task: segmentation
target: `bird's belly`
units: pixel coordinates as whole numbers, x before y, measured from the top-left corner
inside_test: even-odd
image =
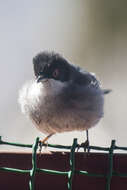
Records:
[[[58,133],[69,131],[73,131],[75,130],[80,131],[85,130],[93,126],[98,123],[98,122],[103,115],[103,96],[99,95],[95,96],[92,96],[92,98],[87,100],[84,97],[81,102],[79,98],[78,102],[77,100],[67,99],[65,102],[65,99],[61,99],[64,97],[58,96],[45,96],[44,99],[39,101],[32,111],[31,117],[34,122],[39,130],[45,134]]]
[[[76,131],[74,130],[81,131],[86,130],[91,127],[95,125],[100,120],[101,116],[97,115],[96,113],[90,112],[85,112],[85,114],[80,111],[80,115],[76,110],[73,112],[68,112],[70,111],[63,113],[65,112],[60,113],[59,109],[58,112],[54,114],[50,115],[50,112],[49,114],[45,114],[41,116],[41,120],[39,124],[36,125],[38,129],[42,132],[46,134],[56,133],[60,133],[70,131]]]

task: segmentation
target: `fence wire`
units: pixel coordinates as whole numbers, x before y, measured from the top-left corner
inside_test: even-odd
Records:
[[[107,180],[106,185],[106,190],[110,190],[111,180],[113,176],[126,177],[127,177],[127,173],[118,173],[114,171],[113,170],[113,156],[114,150],[123,150],[127,151],[127,147],[119,147],[115,145],[115,140],[112,140],[111,142],[111,146],[109,147],[88,146],[89,150],[92,150],[103,151],[108,152],[109,168],[108,173],[106,174],[102,174],[90,173],[86,171],[78,170],[75,169],[75,152],[77,148],[84,148],[83,145],[79,145],[77,142],[77,139],[74,139],[73,142],[72,146],[57,145],[51,144],[45,145],[45,144],[42,146],[46,146],[58,149],[66,149],[70,150],[70,170],[65,172],[53,170],[38,168],[37,165],[37,151],[39,147],[40,142],[38,136],[33,144],[27,144],[15,143],[4,141],[3,141],[1,136],[0,138],[0,145],[8,145],[22,147],[32,148],[32,167],[30,170],[20,169],[14,168],[0,167],[0,170],[3,171],[19,173],[29,173],[30,177],[29,184],[29,188],[30,190],[34,190],[35,188],[35,176],[36,172],[41,172],[49,174],[59,175],[63,175],[68,177],[68,185],[67,183],[68,190],[72,190],[73,178],[74,174],[84,175],[85,176],[102,178],[106,177]]]

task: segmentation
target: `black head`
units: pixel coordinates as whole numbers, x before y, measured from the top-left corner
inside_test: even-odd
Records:
[[[58,80],[64,82],[64,81],[68,81],[69,79],[70,67],[68,62],[60,55],[53,52],[47,52],[45,51],[38,54],[33,58],[34,72],[38,82],[39,82],[43,79],[53,79]]]

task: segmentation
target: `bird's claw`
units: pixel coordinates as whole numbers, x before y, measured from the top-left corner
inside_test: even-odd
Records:
[[[44,144],[42,141],[39,141],[39,155],[41,155],[42,148]]]
[[[87,140],[83,143],[81,143],[80,147],[77,148],[79,149],[81,147],[85,150],[83,151],[89,153],[90,152],[89,141]]]
[[[40,140],[39,143],[39,155],[41,155],[43,145],[46,149],[48,146],[48,141],[44,141],[46,142]]]

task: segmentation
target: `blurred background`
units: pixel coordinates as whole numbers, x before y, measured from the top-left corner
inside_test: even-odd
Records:
[[[23,115],[22,115],[17,101],[19,90],[25,82],[33,78],[32,58],[39,52],[43,50],[54,50],[62,54],[73,63],[81,66],[87,70],[96,73],[102,83],[102,87],[113,89],[112,94],[105,96],[105,113],[104,117],[98,125],[90,130],[90,142],[92,145],[105,146],[109,146],[112,138],[117,140],[117,145],[123,146],[127,146],[127,102],[126,98],[127,90],[127,28],[127,0],[121,0],[66,0],[62,1],[58,0],[24,0],[20,1],[14,0],[10,1],[6,0],[1,0],[0,3],[0,79],[0,88],[0,134],[4,140],[25,143],[32,143],[37,136],[44,138],[44,135],[38,131],[28,119]],[[49,143],[66,144],[71,144],[74,137],[77,137],[79,143],[85,140],[85,132],[72,132],[70,133],[59,134],[50,138]]]

